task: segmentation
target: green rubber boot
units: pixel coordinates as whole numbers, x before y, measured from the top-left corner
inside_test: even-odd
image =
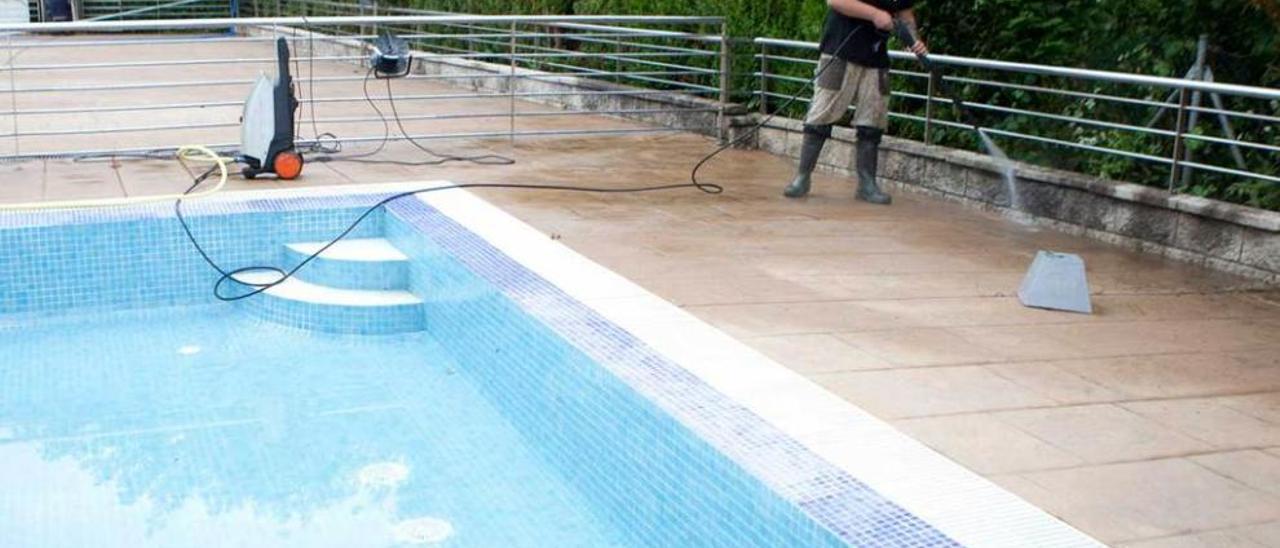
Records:
[[[784,196],[790,198],[797,198],[805,196],[809,193],[811,186],[811,177],[826,141],[831,136],[832,126],[828,125],[818,126],[804,125],[804,137],[796,177],[784,190]]]
[[[857,126],[857,149],[856,168],[858,179],[856,198],[873,204],[888,205],[892,202],[891,196],[883,192],[879,187],[877,182],[878,160],[878,150],[883,134],[883,130],[874,127],[864,126]]]

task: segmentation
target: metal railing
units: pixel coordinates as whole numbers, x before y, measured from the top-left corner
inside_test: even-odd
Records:
[[[969,108],[991,126],[986,132],[1014,143],[1022,143],[1027,156],[1036,157],[1050,147],[1102,157],[1094,163],[1101,166],[1116,158],[1165,170],[1163,177],[1170,192],[1187,187],[1192,170],[1220,177],[1280,183],[1280,132],[1274,129],[1280,120],[1280,90],[1276,89],[1073,68],[978,59],[933,54],[932,61],[945,69],[944,78],[951,88],[958,91]],[[894,51],[890,56],[897,61],[891,73],[898,77],[890,119],[913,128],[925,143],[937,142],[939,132],[968,133],[968,127],[950,110],[950,98],[940,96],[938,76],[922,72],[911,53]],[[760,110],[766,113],[808,83],[817,64],[817,43],[757,37],[756,91]],[[1201,115],[1218,119],[1212,134],[1192,122]],[[1172,128],[1159,127],[1160,112],[1171,113]],[[1191,160],[1191,149],[1209,149],[1213,154],[1200,154],[1201,160]],[[1200,94],[1215,98],[1213,106],[1198,106]],[[1151,167],[1146,167],[1148,184],[1155,182]],[[1164,99],[1171,90],[1176,101]],[[802,94],[798,101],[808,103],[808,97]]]
[[[449,120],[506,121],[504,130],[419,134],[431,138],[590,134],[587,128],[519,130],[517,119],[548,119],[596,114],[652,119],[672,113],[699,120],[715,117],[700,130],[723,134],[725,109],[732,98],[752,97],[765,114],[809,84],[816,62],[816,43],[762,38],[751,40],[750,58],[734,89],[730,45],[723,19],[714,17],[526,16],[477,16],[325,0],[232,0],[245,17],[175,21],[111,21],[0,27],[9,36],[0,49],[8,51],[9,128],[0,127],[0,147],[11,141],[14,156],[51,151],[23,141],[89,135],[172,134],[183,129],[211,130],[230,142],[242,93],[257,69],[269,70],[274,60],[266,46],[275,34],[288,37],[298,60],[308,65],[360,64],[366,56],[364,42],[387,30],[398,34],[435,67],[449,68],[411,74],[405,80],[469,87],[464,89],[400,92],[395,99],[411,106],[446,101],[483,105],[465,112],[407,112],[404,121],[436,123]],[[891,116],[900,135],[953,146],[974,146],[971,132],[939,93],[941,77],[1017,159],[1162,186],[1174,192],[1193,186],[1195,172],[1208,179],[1280,182],[1280,90],[1130,74],[937,55],[932,60],[947,70],[945,76],[927,74],[904,52],[894,52],[897,79]],[[306,115],[317,105],[338,107],[367,102],[360,92],[364,75],[320,75],[295,70]],[[33,56],[30,51],[180,44],[219,55],[191,54],[181,58],[72,59],[65,55]],[[334,112],[315,118],[318,125],[358,126],[379,120],[370,114]],[[115,0],[118,8],[117,19],[139,18],[150,12],[130,13],[142,6],[215,0]],[[62,32],[166,32],[166,37],[124,36],[66,37],[41,33]],[[170,93],[169,97],[120,104],[101,100],[100,94]],[[183,122],[110,118],[158,113],[203,113]],[[556,112],[536,112],[515,108],[517,99],[570,107]],[[373,142],[381,137],[353,131],[342,139]],[[685,130],[689,125],[626,129],[635,132]],[[240,34],[215,36],[189,34],[238,27]],[[800,93],[797,108],[778,114],[799,116],[810,94]],[[104,80],[99,74],[115,69],[130,76]],[[652,100],[642,104],[604,103],[617,98]],[[35,77],[44,74],[67,74],[54,81]],[[208,98],[190,95],[222,89]],[[44,122],[62,117],[63,126]]]
[[[257,71],[271,72],[276,61],[270,45],[279,35],[291,43],[294,80],[301,96],[302,145],[314,144],[323,132],[339,133],[341,142],[368,143],[407,138],[394,131],[387,138],[385,128],[391,83],[376,82],[371,96],[366,65],[368,40],[387,30],[402,35],[418,52],[418,71],[394,82],[397,113],[413,139],[505,138],[668,132],[695,129],[716,133],[721,126],[727,74],[723,19],[711,17],[385,15],[264,17],[171,20],[116,20],[0,26],[0,49],[5,55],[0,111],[0,159],[134,152],[176,148],[175,133],[221,148],[234,147],[243,99]],[[612,126],[554,123],[590,114],[636,119],[687,119],[689,124],[641,126],[619,122]],[[450,121],[466,123],[465,131],[427,131],[426,124],[440,125]],[[522,101],[554,104],[561,109],[529,108]],[[450,109],[431,108],[445,101],[460,105]],[[235,35],[206,33],[239,28]],[[432,88],[430,84],[455,84],[449,88]]]

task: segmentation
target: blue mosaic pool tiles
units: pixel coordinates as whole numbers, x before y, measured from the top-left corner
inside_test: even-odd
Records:
[[[451,260],[415,258],[414,275],[431,276],[434,286],[494,286],[501,296],[488,289],[451,290],[468,296],[445,306],[428,306],[429,329],[458,355],[482,357],[472,363],[495,398],[512,398],[523,393],[555,394],[555,404],[529,400],[511,414],[566,470],[573,470],[586,493],[631,518],[617,525],[643,540],[668,545],[783,546],[822,546],[834,541],[860,546],[956,546],[952,540],[813,453],[751,413],[500,252],[446,216],[418,201],[392,204],[386,224],[389,238],[412,256],[415,238],[401,223],[431,237],[427,248],[444,247]],[[663,523],[681,523],[708,531],[707,538],[669,537]],[[642,485],[631,484],[609,472],[636,467],[653,471]],[[761,527],[763,517],[781,517],[781,529]],[[555,424],[586,423],[590,428],[558,429]],[[529,351],[532,340],[555,347]],[[477,274],[485,283],[479,284],[468,276]],[[581,439],[585,432],[598,438]]]
[[[0,214],[0,314],[54,312],[78,309],[109,309],[210,303],[213,282],[219,277],[195,252],[183,234],[170,204],[125,208]],[[226,270],[251,265],[280,265],[282,243],[327,239],[348,225],[358,214],[360,205],[376,202],[381,196],[193,202],[185,207],[193,233],[208,253]],[[382,234],[382,213],[373,215],[353,233],[352,237]]]
[[[421,331],[425,329],[424,307],[421,303],[380,306],[343,305],[328,303],[319,303],[283,298],[265,293],[242,301],[237,304],[256,317],[271,322],[302,329],[331,333],[374,335],[394,334]]]
[[[503,412],[544,456],[601,511],[599,517],[627,535],[627,546],[723,546],[727,547],[838,546],[844,544],[795,507],[746,474],[599,364],[571,345],[451,257],[434,252],[435,246],[413,228],[388,217],[388,238],[413,258],[413,277],[437,289],[426,296],[429,332],[459,359],[460,366],[492,400],[503,402]]]

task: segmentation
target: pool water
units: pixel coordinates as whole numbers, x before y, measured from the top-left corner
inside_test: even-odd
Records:
[[[49,321],[0,337],[0,464],[0,524],[5,546],[121,547],[190,545],[192,539],[216,539],[217,546],[390,546],[438,543],[453,546],[609,546],[621,544],[619,533],[591,515],[591,507],[557,472],[529,451],[523,438],[433,339],[421,333],[390,337],[322,336],[245,319],[230,307],[191,307]]]
[[[451,215],[417,199],[397,201],[370,217],[351,237],[382,238],[405,255],[405,288],[422,301],[417,321],[385,321],[376,313],[337,314],[314,308],[257,308],[253,298],[234,305],[214,302],[209,291],[217,277],[191,250],[166,204],[141,209],[0,216],[0,390],[0,547],[340,546],[572,547],[576,546],[697,547],[956,546],[951,538],[829,462],[498,248],[453,216],[466,215],[469,223],[491,222],[496,214],[462,196]],[[281,263],[282,245],[323,240],[341,230],[377,194],[206,201],[191,207],[193,231],[226,268]]]

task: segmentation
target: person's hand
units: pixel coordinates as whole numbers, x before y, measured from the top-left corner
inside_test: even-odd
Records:
[[[929,54],[927,46],[923,40],[917,38],[915,44],[908,49],[913,53],[917,55],[925,55]]]
[[[891,14],[886,11],[881,10],[877,10],[871,21],[879,30],[886,31],[891,31],[893,28],[893,18]]]

